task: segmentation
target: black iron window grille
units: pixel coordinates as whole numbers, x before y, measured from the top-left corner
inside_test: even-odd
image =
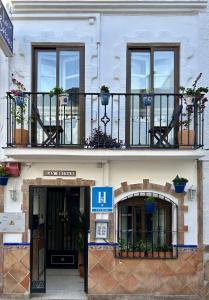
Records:
[[[116,257],[123,258],[177,258],[178,254],[178,249],[177,245],[178,238],[178,234],[177,230],[178,226],[178,207],[173,201],[159,194],[146,192],[142,193],[137,193],[119,202],[117,206],[118,212],[118,226],[117,235],[118,245],[115,250]]]

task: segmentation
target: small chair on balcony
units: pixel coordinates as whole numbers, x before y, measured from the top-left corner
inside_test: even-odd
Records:
[[[149,132],[151,134],[151,138],[153,145],[153,146],[166,148],[171,147],[171,145],[168,140],[169,133],[171,132],[173,128],[175,128],[179,121],[179,118],[182,112],[183,107],[180,105],[175,112],[175,109],[170,122],[167,126],[152,126],[154,127],[150,129]],[[154,137],[157,141],[157,143],[155,145],[154,142]]]
[[[60,135],[63,131],[63,130],[62,126],[58,125],[45,125],[42,120],[38,109],[34,104],[33,107],[34,116],[37,121],[43,130],[43,131],[46,135],[46,139],[43,141],[41,145],[45,147],[52,146],[56,146],[58,143],[59,145],[59,139]]]

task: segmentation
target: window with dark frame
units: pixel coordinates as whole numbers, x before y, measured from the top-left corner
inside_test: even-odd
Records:
[[[131,145],[146,145],[154,142],[149,133],[150,129],[156,126],[166,126],[171,120],[176,107],[175,98],[173,95],[179,92],[179,45],[152,45],[129,45],[127,52],[127,92],[132,94],[127,104],[126,116],[127,140]],[[146,105],[143,100],[143,97],[138,95],[144,93],[153,93],[152,101],[151,105]],[[176,134],[173,129],[169,136],[169,140],[172,144],[176,138]]]
[[[85,129],[83,100],[81,102],[78,93],[84,92],[84,46],[60,46],[33,46],[33,80],[32,84],[34,93],[35,92],[41,93],[35,99],[37,111],[41,120],[42,126],[49,127],[58,126],[62,128],[59,139],[56,143],[60,143],[66,145],[79,145],[84,136]],[[58,104],[56,96],[50,98],[47,93],[55,87],[62,87],[66,93],[72,93],[67,105],[61,105],[59,101]],[[45,139],[44,132],[39,123],[41,122],[36,122],[32,124],[33,128],[33,135],[32,139],[34,143],[40,145]]]
[[[118,232],[117,234],[119,247],[116,255],[120,257],[147,258],[173,258],[177,257],[177,249],[174,245],[177,239],[177,231],[173,229],[176,227],[174,214],[173,212],[178,208],[170,202],[156,197],[155,199],[156,205],[154,212],[146,212],[145,206],[146,198],[148,196],[138,196],[129,198],[118,203]]]

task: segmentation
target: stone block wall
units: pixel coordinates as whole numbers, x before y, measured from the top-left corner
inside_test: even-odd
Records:
[[[89,248],[89,278],[88,282],[89,292],[90,295],[122,295],[126,294],[139,295],[150,295],[154,296],[165,295],[175,295],[195,296],[200,299],[203,299],[204,295],[204,288],[203,279],[204,275],[203,268],[203,251],[200,249],[185,249],[179,250],[179,255],[177,259],[124,259],[116,258],[114,254],[114,249],[110,247],[97,247],[99,246]]]

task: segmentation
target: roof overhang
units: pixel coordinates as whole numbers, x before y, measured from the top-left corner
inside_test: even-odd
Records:
[[[48,1],[44,0],[29,1],[23,0],[12,0],[13,10],[13,18],[23,18],[27,15],[28,18],[38,18],[44,15],[45,17],[50,14],[52,14],[51,17],[59,18],[59,14],[74,13],[94,13],[115,14],[117,13],[122,14],[126,13],[127,14],[164,13],[172,12],[192,13],[196,13],[206,8],[207,6],[207,0],[138,0],[52,0]]]

